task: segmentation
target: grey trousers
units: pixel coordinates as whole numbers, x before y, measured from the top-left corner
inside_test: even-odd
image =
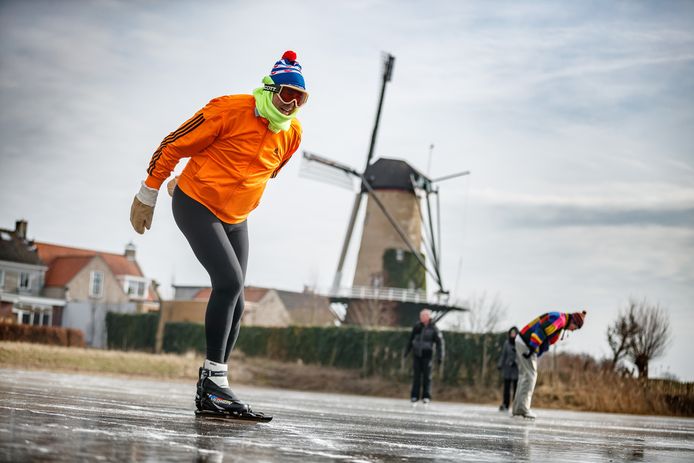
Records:
[[[522,339],[518,334],[515,339],[516,351],[516,359],[519,371],[519,378],[512,411],[512,415],[524,415],[530,412],[531,402],[537,378],[537,354],[532,354],[528,359],[522,355],[531,351]]]

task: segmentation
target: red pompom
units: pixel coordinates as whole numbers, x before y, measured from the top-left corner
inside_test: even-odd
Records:
[[[290,61],[296,61],[296,58],[297,56],[295,52],[290,50],[288,50],[282,55],[282,59],[286,59]]]

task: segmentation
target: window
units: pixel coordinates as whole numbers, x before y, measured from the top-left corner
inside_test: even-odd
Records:
[[[102,297],[103,293],[103,288],[104,276],[103,272],[97,271],[91,271],[90,283],[89,296],[91,297],[98,298]]]
[[[137,298],[144,298],[145,296],[147,286],[146,281],[142,280],[129,278],[125,280],[125,292],[130,296]]]
[[[30,274],[29,272],[20,272],[18,282],[18,289],[23,290],[29,290],[31,285],[30,286],[31,281]]]
[[[52,326],[52,309],[45,309],[26,307],[16,308],[16,307],[11,310],[16,314],[18,324],[34,325],[41,326]]]

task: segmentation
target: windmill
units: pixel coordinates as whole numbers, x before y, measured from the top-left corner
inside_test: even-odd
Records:
[[[420,308],[429,307],[435,314],[436,321],[452,310],[467,310],[448,304],[449,293],[445,288],[441,274],[440,204],[438,182],[468,174],[468,170],[432,180],[404,161],[383,157],[372,162],[386,86],[391,79],[395,57],[387,53],[384,57],[381,90],[376,117],[364,171],[360,172],[347,165],[304,151],[301,175],[352,189],[356,177],[360,186],[355,198],[333,283],[328,295],[333,302],[346,304],[345,322],[366,325],[408,325],[416,321]],[[363,197],[367,197],[364,224],[353,283],[350,288],[342,288],[343,268]],[[427,297],[426,278],[428,274],[437,287],[433,301]],[[436,211],[437,225],[435,228],[431,196],[436,195]]]

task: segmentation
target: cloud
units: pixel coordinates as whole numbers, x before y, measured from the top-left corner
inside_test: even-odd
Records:
[[[656,226],[694,229],[694,188],[666,184],[638,183],[616,184],[598,189],[590,187],[567,194],[566,189],[558,188],[558,193],[553,195],[544,195],[523,193],[512,193],[491,189],[478,190],[472,194],[474,200],[492,207],[497,220],[509,225],[530,228],[617,226]]]
[[[610,207],[580,207],[572,206],[540,205],[532,206],[527,205],[519,207],[500,207],[500,211],[506,218],[507,224],[535,228],[580,226],[578,227],[611,226],[653,226],[687,228],[694,229],[694,207],[682,209],[677,208],[657,209],[621,209]]]

